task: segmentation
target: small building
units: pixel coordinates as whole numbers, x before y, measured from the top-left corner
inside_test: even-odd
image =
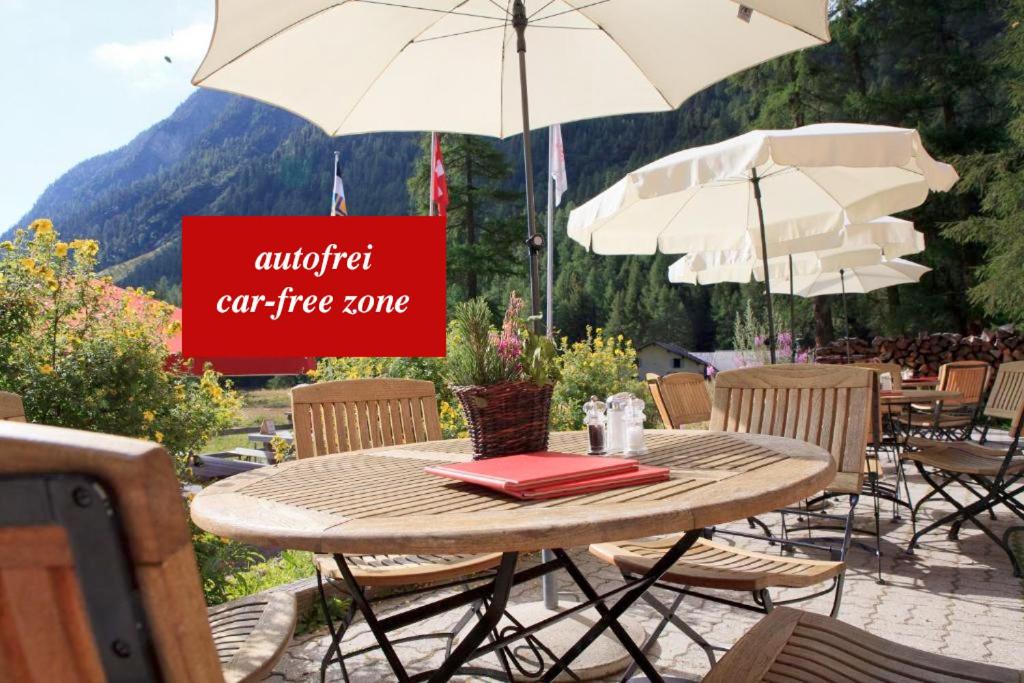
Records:
[[[689,372],[706,376],[707,368],[709,364],[693,353],[676,344],[668,342],[651,342],[638,349],[637,354],[639,373],[641,380],[649,373],[664,375],[677,372]]]

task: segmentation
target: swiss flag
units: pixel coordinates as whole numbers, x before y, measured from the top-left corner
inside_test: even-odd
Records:
[[[431,185],[432,198],[437,207],[438,215],[446,216],[446,212],[449,201],[448,189],[442,154],[440,139],[440,135],[438,133],[434,138],[432,154]]]

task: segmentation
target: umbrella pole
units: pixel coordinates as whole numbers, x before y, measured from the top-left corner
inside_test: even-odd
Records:
[[[764,271],[765,292],[768,320],[768,327],[770,359],[771,364],[776,364],[776,344],[773,313],[767,252],[766,236],[759,178],[754,167],[751,180],[758,213],[763,267]]]
[[[842,299],[844,320],[845,340],[847,362],[851,362],[850,334],[849,325],[849,317],[847,307],[845,284],[845,273],[844,269],[840,269],[841,285]]]
[[[539,319],[541,314],[539,257],[539,253],[544,247],[544,239],[536,230],[536,212],[532,160],[528,94],[525,55],[526,51],[525,30],[528,22],[524,0],[515,0],[513,7],[513,19],[512,23],[517,35],[517,39],[523,130],[523,144],[527,202],[527,231],[528,261],[531,296],[531,326],[534,332],[538,332],[540,325]]]
[[[526,51],[525,33],[527,18],[524,0],[515,0],[513,6],[513,26],[516,32],[520,82],[523,129],[523,144],[527,199],[527,244],[529,252],[529,266],[531,293],[532,327],[535,334],[539,331],[541,310],[540,294],[539,251],[544,248],[544,240],[537,232],[532,160],[528,96],[525,55]],[[558,609],[557,585],[551,577],[545,575],[542,579],[543,603],[548,610]],[[552,551],[545,549],[542,553],[542,561],[550,561],[556,559]],[[550,325],[550,313],[547,325]]]
[[[796,347],[795,324],[795,300],[793,274],[793,261],[792,254],[788,255],[789,275],[789,280],[790,290],[789,295],[791,338],[791,362],[796,364],[796,358],[797,352]]]

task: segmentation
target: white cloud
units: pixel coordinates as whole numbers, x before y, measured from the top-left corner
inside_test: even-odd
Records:
[[[174,31],[168,38],[147,40],[133,43],[113,42],[100,45],[93,52],[95,59],[104,66],[124,74],[136,86],[147,89],[161,87],[172,81],[190,77],[205,53],[209,43],[212,27],[210,23],[203,22],[194,24]],[[171,59],[169,64],[164,57]]]

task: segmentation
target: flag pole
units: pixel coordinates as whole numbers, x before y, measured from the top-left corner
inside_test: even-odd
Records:
[[[553,139],[553,126],[549,126],[548,133],[548,179],[547,186],[547,227],[546,280],[546,326],[547,336],[552,337],[554,333],[553,314],[553,277],[554,267],[553,238],[554,198],[555,184],[553,164],[553,158],[555,150]]]
[[[430,145],[429,193],[428,216],[436,216],[435,189],[434,183],[435,181],[435,164],[436,166],[435,152],[437,140],[437,132],[431,132]]]
[[[331,192],[331,205],[330,216],[336,216],[336,198],[334,192],[335,180],[338,175],[338,171],[340,158],[340,152],[336,150],[334,153],[334,163],[332,171],[331,184],[332,189]]]

